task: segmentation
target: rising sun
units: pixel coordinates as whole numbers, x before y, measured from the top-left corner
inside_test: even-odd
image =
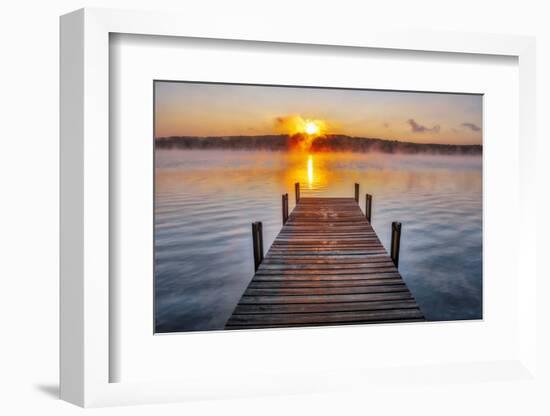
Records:
[[[319,127],[315,122],[311,121],[307,121],[305,124],[304,129],[306,134],[307,133],[309,135],[314,135],[319,133]]]

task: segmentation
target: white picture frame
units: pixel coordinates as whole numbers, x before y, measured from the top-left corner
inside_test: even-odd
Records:
[[[517,57],[519,69],[519,194],[517,251],[521,280],[517,295],[518,322],[517,353],[505,360],[464,363],[459,366],[452,362],[428,366],[419,361],[415,377],[421,380],[433,378],[434,372],[443,373],[447,379],[480,382],[471,374],[480,371],[507,379],[520,380],[536,376],[536,277],[534,241],[536,226],[533,179],[535,166],[535,43],[533,38],[501,35],[380,31],[360,28],[328,34],[321,28],[313,27],[307,31],[292,27],[281,30],[279,25],[253,22],[236,30],[229,22],[207,27],[201,21],[187,21],[184,17],[175,14],[94,9],[83,9],[61,17],[61,340],[61,398],[81,406],[98,406],[176,401],[204,398],[252,396],[258,394],[314,392],[343,388],[346,377],[358,387],[388,379],[388,369],[370,368],[368,374],[342,369],[331,369],[331,379],[320,383],[315,374],[272,374],[263,380],[251,382],[222,376],[217,384],[205,379],[190,378],[186,380],[139,383],[110,382],[109,364],[116,359],[109,347],[111,299],[109,246],[110,224],[110,170],[112,161],[109,156],[109,36],[114,33],[301,44],[491,55]],[[391,369],[391,377],[402,377],[408,370]]]

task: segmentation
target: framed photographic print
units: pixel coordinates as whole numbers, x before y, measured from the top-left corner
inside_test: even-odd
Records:
[[[466,34],[389,33],[370,29],[357,34],[328,35],[318,26],[305,34],[297,28],[281,31],[273,24],[242,26],[246,36],[222,24],[211,29],[170,14],[87,9],[61,17],[61,397],[82,407],[354,389],[375,389],[398,378],[403,385],[441,382],[522,381],[533,377],[536,342],[536,273],[529,243],[534,231],[530,179],[533,171],[534,43],[531,38]],[[502,227],[515,217],[519,227]]]
[[[482,94],[439,93],[162,81],[153,82],[155,103],[155,333],[194,331],[473,319],[482,319]]]

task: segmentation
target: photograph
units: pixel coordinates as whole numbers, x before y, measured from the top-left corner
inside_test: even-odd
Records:
[[[163,80],[153,82],[154,158],[154,333],[408,323],[483,319],[483,94],[464,92],[404,91],[298,85],[265,85]]]

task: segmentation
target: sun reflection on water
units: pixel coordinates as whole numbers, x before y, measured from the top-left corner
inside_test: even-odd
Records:
[[[307,165],[308,181],[309,186],[310,190],[312,188],[313,180],[313,156],[309,154],[308,159]]]

